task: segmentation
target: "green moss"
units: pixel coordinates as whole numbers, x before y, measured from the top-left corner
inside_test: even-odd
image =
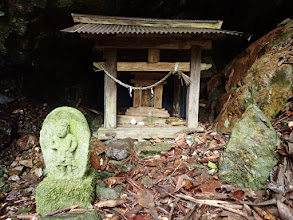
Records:
[[[272,169],[277,163],[279,158],[274,147],[279,145],[280,141],[270,122],[262,112],[254,105],[250,105],[242,116],[242,117],[233,127],[227,147],[220,160],[219,165],[219,176],[222,182],[236,185],[240,188],[249,188],[253,190],[257,190],[265,188],[267,183],[267,179]]]
[[[106,179],[110,177],[114,177],[115,175],[115,173],[110,173],[106,171],[104,171],[100,173],[97,173],[97,178],[98,180],[102,180]]]
[[[282,69],[278,71],[271,80],[271,84],[276,84],[280,87],[286,87],[286,88],[291,86],[291,84],[288,78],[287,77],[288,74],[285,72],[287,71]]]
[[[122,193],[123,187],[121,185],[117,185],[113,188],[109,188],[104,182],[101,182],[96,185],[96,194],[106,199],[119,199],[120,197],[121,191]]]
[[[91,169],[88,176],[82,179],[61,180],[57,180],[47,177],[39,184],[36,190],[36,200],[37,212],[42,215],[46,213],[54,210],[63,208],[68,207],[73,205],[77,205],[81,208],[87,209],[91,204],[94,200],[95,196],[96,172],[92,169]]]
[[[289,30],[285,31],[282,32],[279,37],[274,40],[268,44],[272,47],[277,46],[279,44],[285,41],[289,38],[293,36],[292,28],[291,30],[289,27]],[[292,22],[288,25],[291,25],[291,29],[293,26],[293,22]]]

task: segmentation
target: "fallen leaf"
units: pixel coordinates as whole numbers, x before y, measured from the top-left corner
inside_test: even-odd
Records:
[[[24,136],[20,138],[19,138],[16,144],[21,150],[28,150],[37,145],[38,145],[38,141],[36,137],[34,135],[30,134]]]
[[[293,218],[293,210],[288,206],[278,200],[277,201],[277,206],[282,220],[292,220]]]
[[[231,198],[237,200],[242,200],[242,199],[244,195],[244,191],[240,190],[238,190],[234,191],[231,195]]]
[[[217,165],[214,163],[209,161],[208,163],[208,167],[210,167],[212,169],[217,169]]]
[[[217,180],[209,180],[205,182],[200,186],[201,191],[204,192],[216,192],[216,188],[217,189],[221,188],[221,185],[219,181]]]
[[[121,184],[125,179],[125,177],[110,177],[104,180],[104,181],[107,185],[109,188],[113,188],[116,186],[114,185]]]
[[[179,175],[175,189],[174,193],[175,192],[176,192],[182,188],[183,187],[188,190],[189,189],[194,188],[194,185],[192,181],[194,181],[194,179],[189,177],[188,175],[184,174],[180,176]]]
[[[145,191],[138,191],[136,195],[136,199],[137,203],[143,207],[148,208],[150,212],[154,219],[158,219],[158,214],[156,209],[155,206],[153,195]]]

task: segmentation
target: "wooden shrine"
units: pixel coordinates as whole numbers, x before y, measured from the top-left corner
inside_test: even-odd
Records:
[[[166,81],[155,87],[152,95],[150,90],[135,90],[133,94],[133,106],[128,109],[124,115],[117,115],[117,84],[109,77],[105,74],[105,91],[104,128],[100,128],[97,135],[99,139],[123,138],[130,137],[136,139],[140,137],[145,138],[152,138],[156,137],[165,138],[175,138],[180,132],[187,131],[197,131],[199,129],[198,119],[199,105],[200,75],[201,71],[210,68],[210,64],[201,63],[201,54],[202,50],[208,50],[212,49],[212,40],[224,39],[226,35],[241,35],[242,33],[231,31],[221,30],[222,21],[214,20],[178,20],[134,18],[72,14],[73,19],[77,24],[61,31],[71,33],[78,33],[83,37],[94,38],[95,42],[94,49],[103,51],[105,70],[114,77],[117,78],[117,72],[126,72],[130,73],[132,77],[130,81],[132,85],[138,87],[151,85],[163,78],[167,73],[174,70],[176,65],[178,66],[177,71],[181,71],[189,74],[191,82],[187,88],[186,107],[186,125],[178,126],[173,126],[165,124],[166,119],[170,117],[169,112],[163,108],[163,87],[167,86]],[[147,60],[142,60],[138,62],[123,62],[117,59],[117,51],[121,49],[147,50]],[[164,50],[189,50],[190,58],[188,62],[184,61],[180,62],[179,58],[174,62],[161,62],[161,52]],[[173,116],[180,116],[181,91],[179,78],[174,77],[173,110]],[[131,125],[130,122],[133,117],[138,121],[146,122],[147,113],[151,111],[153,115],[153,125]]]

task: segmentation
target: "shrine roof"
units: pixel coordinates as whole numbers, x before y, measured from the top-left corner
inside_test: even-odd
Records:
[[[240,32],[226,30],[222,30],[221,28],[223,21],[219,20],[178,20],[164,19],[142,18],[124,17],[102,16],[94,15],[72,14],[73,19],[77,24],[71,27],[61,30],[62,32],[75,33],[94,34],[96,35],[127,34],[133,35],[138,34],[142,34],[146,35],[151,34],[171,34],[173,35],[180,34],[186,35],[201,34],[234,35],[238,36],[242,36],[244,33]]]

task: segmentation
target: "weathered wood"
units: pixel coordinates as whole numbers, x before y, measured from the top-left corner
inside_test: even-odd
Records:
[[[179,76],[174,76],[174,80],[173,93],[173,117],[180,117],[180,113],[181,99],[181,82],[179,78],[177,77]]]
[[[163,85],[161,84],[157,86],[156,85],[154,92],[154,107],[157,108],[162,108],[162,104],[163,92]]]
[[[159,80],[153,80],[145,79],[147,80],[141,79],[133,79],[132,78],[131,83],[139,84],[144,86],[148,86],[152,85],[158,81]],[[165,81],[160,84],[164,85],[168,83],[167,82]]]
[[[151,107],[151,101],[152,97],[151,90],[142,90],[141,105],[141,106],[150,107]]]
[[[186,110],[187,116],[187,127],[190,128],[197,128],[198,126],[199,101],[200,82],[201,60],[201,49],[198,47],[192,47],[191,51],[190,76],[191,82],[187,89],[187,106]]]
[[[143,122],[147,123],[146,122],[147,117],[145,116],[140,116],[124,115],[118,115],[117,118],[117,122],[119,127],[119,124],[130,124],[130,122],[133,118],[138,122]],[[164,118],[159,118],[153,117],[152,123],[155,124],[164,124],[166,123],[166,119]]]
[[[183,38],[167,38],[143,37],[145,38],[139,37],[106,37],[108,38],[103,37],[99,37],[95,35],[90,35],[95,37],[96,42],[94,46],[94,50],[99,50],[102,48],[116,48],[147,49],[151,48],[158,49],[171,49],[178,50],[191,49],[192,46],[200,46],[204,50],[210,50],[212,47],[212,41],[210,40],[197,39]]]
[[[105,74],[105,96],[104,94],[105,100],[105,107],[104,111],[105,117],[105,121],[104,123],[106,128],[116,128],[117,102],[117,86],[115,82],[107,76]],[[112,76],[117,77],[117,50],[115,49],[108,49],[104,51],[104,56],[106,60],[105,66],[107,70]]]
[[[158,49],[148,49],[148,62],[152,63],[156,63],[160,61],[160,50]]]
[[[172,70],[173,72],[175,67],[176,62],[160,62],[156,63],[140,62],[117,62],[117,71],[122,71],[120,72],[127,71],[163,71],[167,72]],[[178,69],[176,70],[184,72],[189,72],[190,70],[190,62],[179,62]],[[206,70],[212,67],[212,65],[211,64],[201,63],[200,66],[201,70]]]
[[[156,138],[156,137],[161,138],[176,138],[180,133],[185,132],[191,132],[202,131],[202,128],[192,129],[188,128],[184,126],[167,126],[169,125],[157,127],[139,126],[138,125],[134,126],[130,126],[128,127],[124,126],[118,127],[115,129],[111,129],[99,128],[97,137],[101,140],[107,140],[115,138],[117,139],[121,139],[125,138],[130,137],[134,139],[145,138],[145,139]]]
[[[131,75],[134,75],[134,79],[137,80],[155,80],[157,81],[163,78],[167,73],[159,72],[148,72],[147,74],[144,72],[131,72]]]
[[[135,25],[153,27],[166,27],[166,28],[170,27],[193,28],[207,28],[220,29],[222,25],[223,21],[219,20],[176,20],[164,19],[146,18],[124,17],[105,16],[93,15],[78,14],[72,13],[72,15],[74,22],[79,23],[89,23],[106,24],[129,25]]]
[[[132,107],[128,109],[127,110],[125,114],[125,115],[140,116],[145,116],[145,118],[148,114],[148,112],[152,112],[153,117],[157,117],[166,118],[170,117],[170,116],[167,110],[163,109],[160,109],[152,107],[144,107],[132,108]]]
[[[141,103],[142,95],[142,90],[134,90],[133,103],[133,107],[140,107],[142,102]],[[136,83],[135,85],[136,87],[140,87],[143,86],[139,83]]]

